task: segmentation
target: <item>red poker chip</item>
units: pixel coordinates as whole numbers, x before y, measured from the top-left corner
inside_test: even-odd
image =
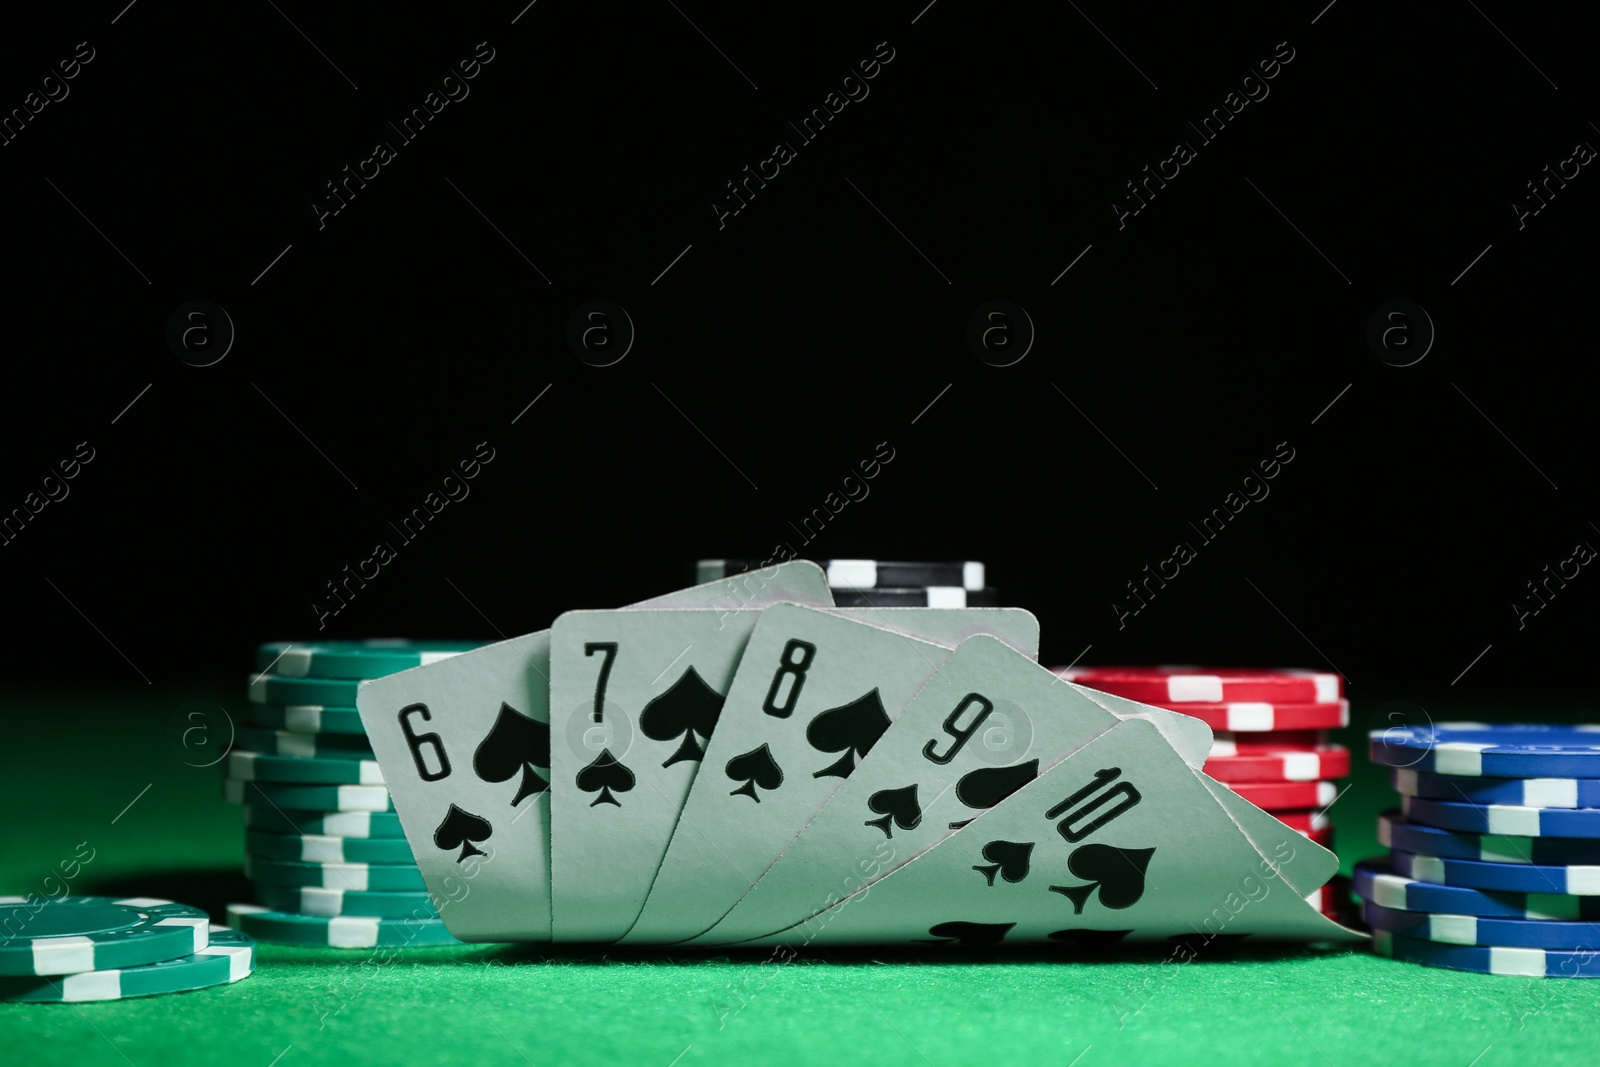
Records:
[[[1309,903],[1325,916],[1336,921],[1343,921],[1342,914],[1348,903],[1349,893],[1349,882],[1342,876],[1335,876],[1330,882],[1305,897]]]
[[[1292,811],[1309,808],[1324,809],[1337,798],[1339,790],[1337,783],[1329,781],[1308,782],[1223,783],[1229,788],[1254,805],[1269,812]]]
[[[1215,731],[1210,752],[1211,757],[1241,755],[1281,749],[1305,749],[1328,743],[1327,731],[1307,729],[1253,732]]]
[[[1351,762],[1349,749],[1338,745],[1324,745],[1311,748],[1272,750],[1232,756],[1213,756],[1205,761],[1203,771],[1214,779],[1227,783],[1262,782],[1304,782],[1343,778],[1349,774]]]
[[[1331,851],[1333,849],[1334,833],[1333,828],[1329,827],[1321,830],[1306,831],[1302,834],[1312,842]]]
[[[1057,669],[1057,673],[1071,681],[1112,694],[1160,706],[1182,703],[1217,704],[1250,701],[1323,704],[1336,703],[1342,696],[1342,678],[1332,673],[1285,669],[1211,668],[1168,666],[1107,666]]]
[[[1317,809],[1304,809],[1296,811],[1275,811],[1270,814],[1290,828],[1303,833],[1331,829],[1331,821],[1326,814]]]
[[[1216,730],[1228,731],[1234,734],[1249,733],[1323,730],[1347,726],[1349,721],[1348,700],[1318,704],[1300,703],[1240,702],[1211,704],[1193,703],[1172,703],[1161,705],[1169,710],[1199,718]]]

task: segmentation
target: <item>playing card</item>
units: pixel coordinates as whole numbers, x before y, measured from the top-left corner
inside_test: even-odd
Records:
[[[948,648],[834,613],[780,604],[763,612],[747,645],[698,776],[681,813],[646,903],[624,941],[673,941],[694,936],[711,926],[733,905],[888,728],[894,716],[951,653]],[[1037,622],[1027,615],[1024,634],[995,634],[1028,656],[1036,653]],[[927,611],[929,619],[953,618],[958,612]],[[983,616],[996,622],[1007,613]]]
[[[1269,813],[1257,807],[1223,784],[1202,774],[1198,777],[1239,828],[1263,855],[1268,857],[1278,854],[1287,847],[1292,847],[1299,862],[1281,871],[1283,879],[1304,896],[1323,886],[1339,869],[1339,860],[1333,852],[1312,843]]]
[[[1071,948],[1100,948],[1123,942],[1252,934],[1263,939],[1350,941],[1360,937],[1320,915],[1279,873],[1309,858],[1315,867],[1325,851],[1301,839],[1264,858],[1148,720],[1132,718],[1113,727],[950,837],[863,890],[858,889],[865,866],[841,875],[837,885],[819,900],[823,909],[807,922],[746,944],[848,944],[894,940],[969,945],[1049,941]]]
[[[452,935],[467,941],[544,940],[551,936],[548,821],[551,744],[548,709],[550,631],[542,630],[363,684],[357,692],[357,707],[423,876]],[[635,605],[641,608],[699,608],[732,614],[778,601],[832,604],[824,573],[812,563],[796,561],[679,591]]]
[[[552,751],[551,779],[560,785],[550,799],[552,930],[555,940],[611,941],[626,933],[643,906],[719,717],[744,646],[762,612],[630,611],[572,611],[558,618],[551,629],[550,704],[558,742]],[[1032,650],[1037,646],[1037,620],[1019,609],[896,609],[892,612],[833,609],[828,612],[951,647],[972,632],[996,631]],[[779,774],[767,751],[746,754],[738,768],[752,793]]]

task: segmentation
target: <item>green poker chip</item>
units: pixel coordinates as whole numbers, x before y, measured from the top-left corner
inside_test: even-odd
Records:
[[[427,887],[416,863],[392,864],[358,863],[317,863],[264,859],[246,854],[245,871],[247,877],[261,884],[291,887],[315,887],[365,891],[422,891]]]
[[[319,916],[347,916],[385,918],[433,918],[439,915],[429,893],[416,891],[364,891],[317,887],[298,887],[255,884],[255,893],[261,904],[274,911]]]
[[[337,948],[423,947],[461,944],[438,918],[403,919],[349,916],[323,916],[278,912],[255,905],[235,904],[227,907],[229,923],[261,940],[291,944]]]
[[[56,977],[0,977],[0,1002],[84,1002],[117,1000],[202,989],[238,981],[254,971],[254,939],[246,933],[215,925],[200,930],[207,940],[203,948],[176,958],[147,964],[96,970]]]
[[[405,838],[404,830],[397,815],[389,812],[296,810],[273,807],[258,797],[253,803],[247,794],[244,809],[244,823],[247,828],[281,834],[310,835],[328,835],[346,838]]]
[[[227,776],[238,781],[260,781],[313,784],[383,785],[385,780],[376,760],[324,757],[298,757],[278,756],[234,749],[228,756]]]
[[[415,859],[406,838],[348,838],[329,835],[309,835],[274,833],[258,830],[247,830],[245,840],[246,853],[260,858],[318,863],[414,863]]]
[[[141,966],[194,953],[206,947],[209,918],[201,909],[154,898],[118,898],[98,896],[72,896],[54,899],[36,897],[0,896],[0,976],[48,976]]]
[[[235,738],[237,749],[278,756],[306,758],[374,759],[373,750],[364,735],[300,732],[244,725],[237,728]]]
[[[249,721],[255,725],[276,730],[310,734],[329,734],[365,736],[365,729],[355,706],[304,704],[251,703],[249,710]]]
[[[360,680],[349,679],[331,679],[311,677],[287,677],[273,674],[258,673],[248,676],[248,698],[252,703],[326,705],[353,707]]]
[[[267,642],[258,647],[256,655],[257,670],[282,677],[340,679],[372,679],[435,662],[482,646],[479,642],[453,641],[416,641],[396,639],[374,639],[363,641],[296,642]]]
[[[393,812],[392,796],[384,785],[332,785],[247,781],[241,781],[225,777],[222,781],[224,798],[231,803],[328,812]]]

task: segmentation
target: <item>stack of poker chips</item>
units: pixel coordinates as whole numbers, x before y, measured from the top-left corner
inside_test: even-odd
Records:
[[[992,607],[1000,605],[998,590],[986,585],[985,565],[977,561],[918,562],[850,559],[814,561],[825,570],[837,607],[854,608],[930,607],[939,608]],[[772,563],[747,559],[701,559],[696,566],[696,583],[714,581],[748,572],[757,576]]]
[[[1378,953],[1420,964],[1493,974],[1550,977],[1600,977],[1600,726],[1444,723],[1372,732],[1368,740],[1371,760],[1390,769],[1391,784],[1401,795],[1401,808],[1380,815],[1379,839],[1391,855],[1357,864],[1353,881]]]
[[[0,1002],[77,1002],[116,1000],[201,989],[237,981],[251,974],[254,966],[254,941],[249,935],[211,924],[204,910],[159,899],[74,896],[56,898],[0,896]]]
[[[454,642],[375,641],[264,644],[257,650],[257,669],[249,681],[249,722],[241,727],[225,762],[224,795],[244,808],[247,875],[255,888],[256,904],[230,904],[227,915],[236,927],[262,940],[340,948],[396,947],[454,944],[429,895],[355,708],[359,683],[452,656],[476,645]]]
[[[1058,668],[1056,674],[1088,688],[1199,718],[1214,730],[1214,739],[1204,772],[1317,844],[1332,850],[1335,838],[1326,811],[1339,794],[1338,780],[1349,776],[1350,750],[1328,742],[1326,731],[1348,725],[1348,705],[1340,675],[1306,670],[1172,667],[1107,667]],[[1327,917],[1341,919],[1342,895],[1336,887],[1325,887],[1312,900]]]

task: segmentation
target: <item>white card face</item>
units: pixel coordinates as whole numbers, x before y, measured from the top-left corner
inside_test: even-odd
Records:
[[[551,932],[549,862],[549,630],[528,634],[361,685],[356,704],[424,879],[452,935],[467,941],[548,940]],[[685,589],[641,603],[640,608],[698,608],[729,612],[786,600],[831,605],[825,574],[811,562],[798,561]]]
[[[735,903],[863,758],[901,709],[950,654],[947,648],[824,611],[781,604],[764,612],[751,637],[703,761],[703,770],[683,809],[648,900],[625,941],[675,941],[694,936],[715,923]],[[950,618],[963,612],[924,609],[934,626],[966,626]],[[998,623],[1015,616],[984,612],[982,617]],[[1016,644],[1029,644],[1025,633],[1009,635]]]
[[[1067,948],[1103,948],[1121,942],[1252,934],[1264,939],[1351,941],[1360,937],[1325,918],[1278,874],[1317,848],[1302,840],[1264,858],[1148,720],[1131,719],[1121,722],[943,842],[859,892],[860,867],[838,872],[837,903],[788,931],[747,944],[840,944],[899,941],[970,945],[1049,941]]]

